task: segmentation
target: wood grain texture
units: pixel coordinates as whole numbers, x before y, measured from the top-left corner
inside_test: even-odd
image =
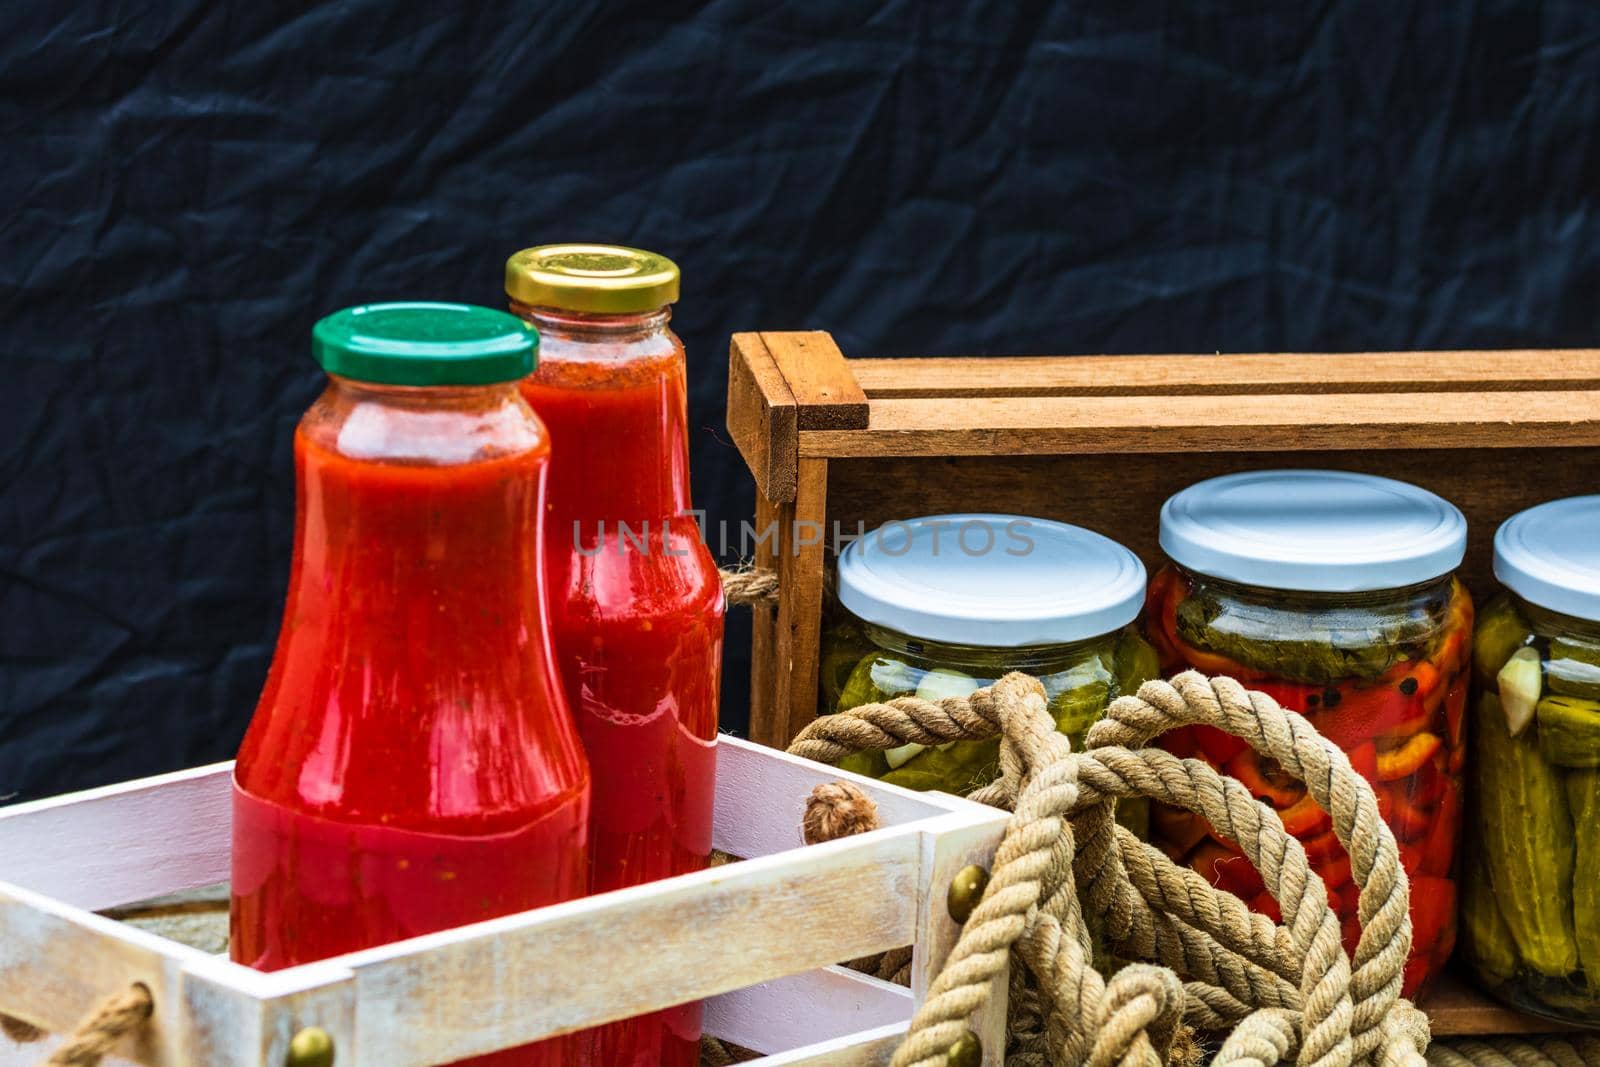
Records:
[[[778,610],[775,604],[752,604],[752,659],[750,683],[748,736],[754,741],[774,749],[782,750],[789,742],[787,714],[778,712],[778,679],[783,672],[778,651]],[[758,485],[755,496],[755,527],[757,534],[754,557],[755,567],[770,571],[777,571],[780,548],[775,536],[784,512],[784,504],[772,501]],[[762,531],[775,531],[770,539],[763,537]]]
[[[231,817],[232,763],[222,763],[59,797],[0,808],[0,878],[87,910],[100,910],[185,889],[214,884],[228,879]]]
[[[823,561],[829,539],[826,521],[828,465],[826,460],[801,459],[794,501],[778,508],[776,568],[782,592],[773,625],[774,691],[772,704],[762,709],[767,718],[759,721],[752,706],[751,731],[752,739],[776,738],[781,748],[816,716],[816,710],[823,587]]]
[[[127,1055],[153,1067],[179,1067],[190,1062],[181,1016],[183,964],[206,959],[201,953],[55,901],[20,887],[0,882],[0,1008],[26,1022],[51,1032],[68,1032],[100,1001],[138,981],[146,985],[155,1001],[155,1015],[136,1040],[128,1042]]]
[[[895,1050],[904,1038],[908,1028],[907,1023],[889,1025],[846,1037],[827,1040],[783,1053],[778,1053],[748,1062],[741,1067],[887,1067]]]
[[[912,828],[892,828],[811,847],[799,863],[793,853],[763,857],[329,960],[356,973],[357,1041],[363,1067],[423,1067],[718,994],[911,942],[920,865],[920,832]]]
[[[1181,453],[1221,451],[1531,447],[1556,443],[1568,446],[1600,446],[1600,391],[1502,391],[1439,393],[1346,393],[1289,397],[1274,395],[1053,396],[891,399],[873,401],[868,430],[801,432],[800,457],[916,456]]]
[[[744,459],[761,493],[776,501],[793,500],[797,468],[797,410],[795,398],[785,378],[760,334],[739,332],[731,339],[726,423],[731,437]]]
[[[1600,350],[1563,350],[1446,351],[1318,354],[1163,355],[968,357],[851,360],[848,364],[855,380],[871,399],[926,397],[988,397],[1095,395],[1414,392],[1484,391],[1530,389],[1600,389]]]
[[[845,430],[865,428],[868,424],[868,401],[849,364],[828,333],[820,331],[803,332],[765,332],[760,335],[770,356],[782,374],[797,408],[797,423],[800,430],[838,429]]]
[[[1433,1037],[1517,1034],[1560,1033],[1574,1029],[1568,1025],[1519,1012],[1504,1005],[1474,988],[1458,972],[1446,971],[1420,1005],[1429,1017]]]
[[[882,1027],[905,1028],[913,1012],[913,998],[909,989],[838,966],[831,966],[800,975],[785,977],[713,998],[705,1002],[704,1032],[752,1051],[767,1053],[789,1052],[825,1041],[833,1041]]]
[[[949,915],[948,889],[957,872],[972,864],[990,870],[993,856],[1011,820],[997,808],[991,818],[974,817],[968,828],[924,837],[925,892],[920,899],[910,985],[919,1006],[957,941],[963,928]],[[1008,969],[1004,968],[991,982],[985,1007],[975,1015],[972,1025],[982,1044],[984,1067],[1003,1067],[1007,1031]]]
[[[1427,450],[1240,453],[898,458],[890,465],[871,459],[832,460],[827,521],[875,528],[886,521],[942,512],[988,510],[1066,521],[1091,528],[1130,547],[1152,568],[1163,560],[1157,542],[1160,506],[1169,495],[1199,480],[1235,471],[1283,466],[1307,466],[1364,471],[1399,478],[1426,487],[1461,507],[1469,522],[1469,549],[1461,574],[1481,601],[1495,589],[1492,577],[1492,538],[1499,523],[1516,511],[1558,497],[1595,492],[1600,486],[1600,448],[1469,449],[1442,453]]]

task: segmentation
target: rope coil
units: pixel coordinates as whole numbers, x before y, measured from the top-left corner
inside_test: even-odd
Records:
[[[1408,884],[1394,837],[1379,815],[1375,794],[1343,753],[1300,716],[1230,680],[1188,672],[1114,701],[1077,754],[1056,730],[1039,681],[1016,673],[970,695],[932,702],[906,697],[822,717],[803,730],[789,751],[830,764],[853,752],[1001,736],[1000,778],[971,797],[1013,811],[986,891],[917,1012],[892,1067],[941,1067],[1007,959],[1014,955],[1038,1004],[1014,1002],[1008,1064],[1062,1067],[1152,1067],[1172,1061],[1180,1021],[1203,1031],[1229,1031],[1212,1063],[1229,1067],[1267,1067],[1292,1061],[1301,1067],[1421,1067],[1430,1048],[1427,1019],[1399,994],[1411,941]],[[1144,747],[1168,730],[1198,723],[1233,733],[1305,783],[1351,858],[1362,930],[1353,961],[1346,956],[1323,882],[1274,810],[1203,762]],[[1282,911],[1280,926],[1114,823],[1115,801],[1143,796],[1199,814],[1248,856]],[[1510,1058],[1514,1067],[1600,1065],[1600,1041],[1553,1046],[1503,1039],[1433,1048],[1436,1067],[1505,1067],[1493,1058]],[[1093,965],[1089,917],[1116,957],[1135,961],[1107,979]]]

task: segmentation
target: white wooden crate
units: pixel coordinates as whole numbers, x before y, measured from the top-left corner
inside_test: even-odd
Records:
[[[917,794],[725,736],[719,743],[713,846],[745,861],[267,974],[98,916],[93,912],[228,879],[231,764],[221,764],[0,809],[0,1010],[55,1032],[68,1030],[100,999],[138,980],[154,993],[155,1016],[124,1054],[152,1067],[281,1067],[293,1034],[314,1025],[333,1035],[337,1067],[425,1067],[703,998],[707,1033],[765,1054],[761,1067],[882,1065],[906,1029],[913,1009],[960,931],[947,912],[946,891],[953,874],[971,862],[988,866],[1006,824],[1006,813],[941,794]],[[799,826],[805,799],[816,784],[843,779],[859,785],[878,803],[881,830],[801,848]],[[831,964],[908,944],[916,946],[910,991]],[[1001,1063],[1006,991],[1002,975],[988,1010],[976,1022],[988,1066]],[[0,1035],[0,1067],[38,1062],[41,1046],[13,1046]]]

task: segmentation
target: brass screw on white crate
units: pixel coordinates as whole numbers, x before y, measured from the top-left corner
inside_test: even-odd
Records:
[[[286,1060],[287,1067],[332,1067],[335,1057],[333,1038],[323,1028],[312,1026],[301,1030],[291,1039]]]
[[[947,894],[947,907],[950,915],[959,924],[964,924],[979,903],[990,880],[989,872],[981,866],[969,865],[958,871],[951,881]]]
[[[947,1053],[947,1067],[980,1067],[982,1059],[982,1046],[978,1035],[970,1029],[951,1045]]]

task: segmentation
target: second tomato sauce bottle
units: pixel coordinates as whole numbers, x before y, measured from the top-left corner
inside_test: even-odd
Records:
[[[718,572],[690,508],[684,347],[667,325],[679,288],[679,268],[663,256],[613,245],[553,245],[522,250],[507,261],[506,284],[512,311],[536,325],[541,335],[541,365],[523,384],[523,394],[550,430],[553,452],[547,504],[546,577],[559,671],[593,771],[590,890],[602,892],[701,869],[709,860],[724,603]],[[694,1002],[587,1033],[587,1064],[600,1067],[694,1067],[698,1058],[700,1007]]]

